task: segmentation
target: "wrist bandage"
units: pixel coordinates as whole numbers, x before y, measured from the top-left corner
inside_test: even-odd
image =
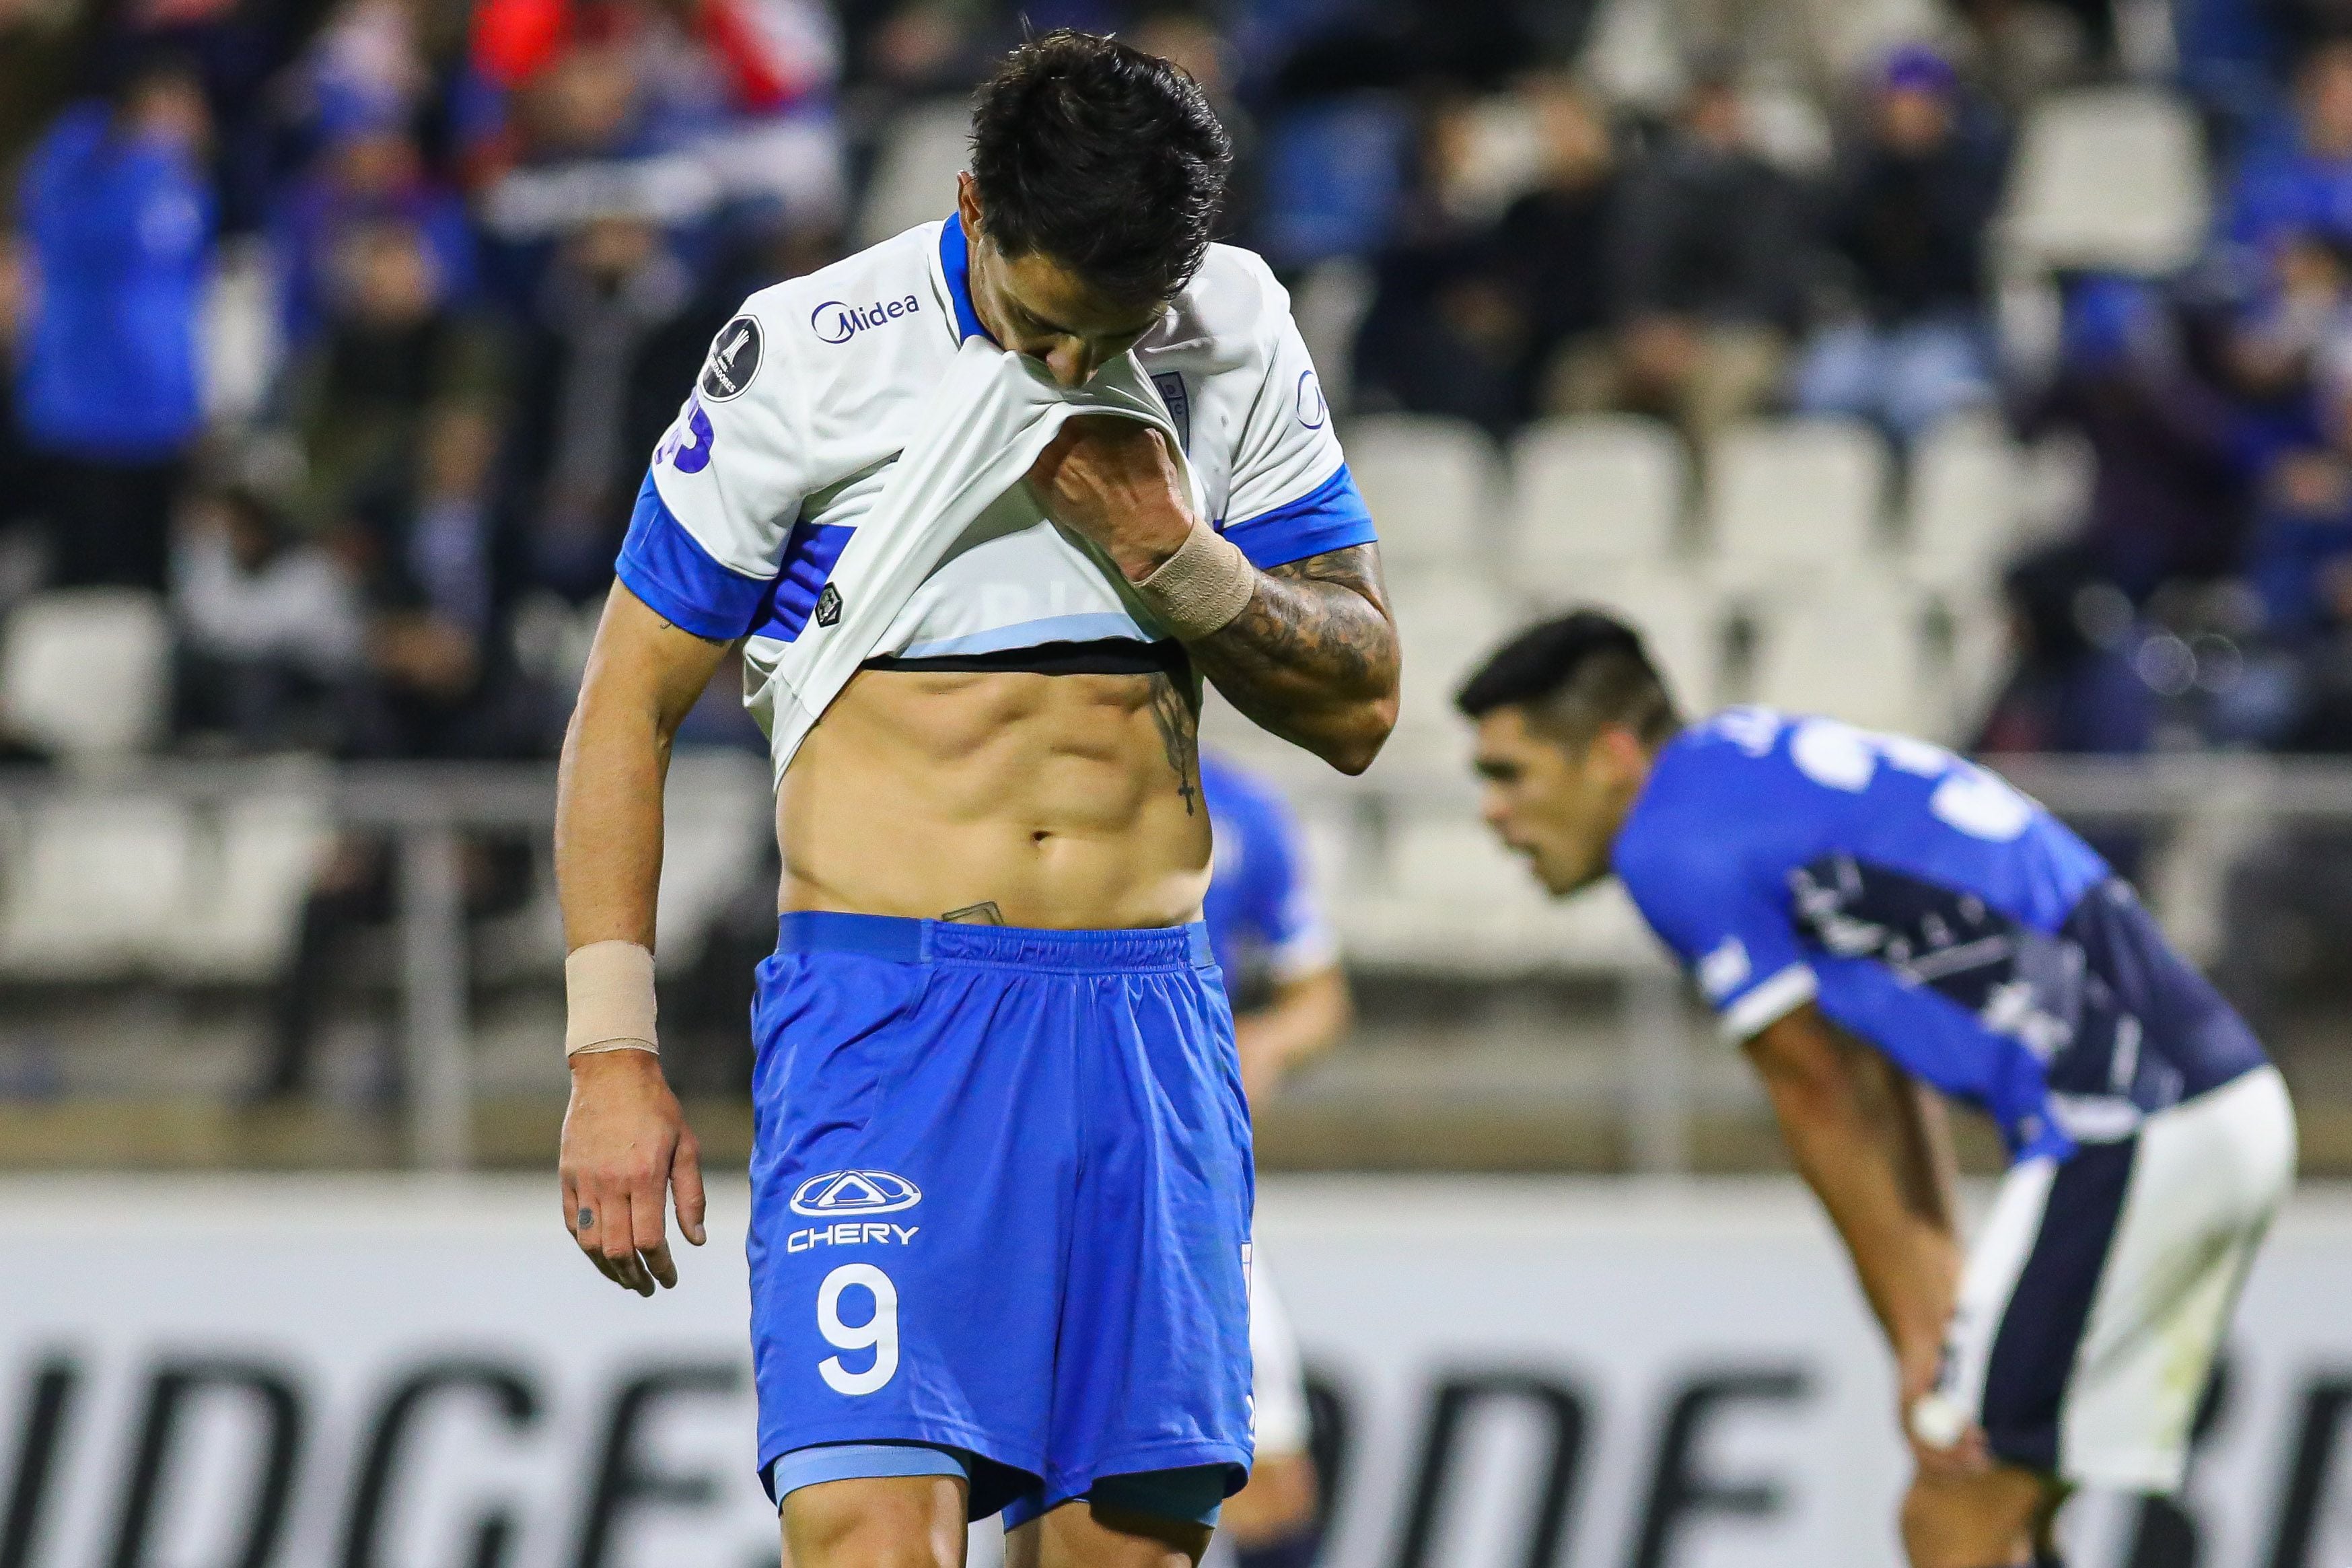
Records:
[[[565,961],[567,1003],[566,1057],[635,1048],[657,1055],[653,954],[644,946],[620,939],[588,943],[572,952]]]
[[[1243,612],[1255,592],[1255,570],[1241,549],[1219,534],[1206,522],[1196,520],[1189,535],[1174,554],[1135,585],[1153,612],[1181,640],[1198,640],[1223,628]]]

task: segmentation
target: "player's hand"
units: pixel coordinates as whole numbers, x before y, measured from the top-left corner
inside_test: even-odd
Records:
[[[646,1297],[677,1282],[665,1226],[665,1199],[674,1191],[679,1230],[696,1247],[705,1243],[705,1196],[698,1160],[698,1147],[652,1052],[619,1050],[574,1058],[571,1096],[562,1129],[560,1170],[567,1227],[589,1259],[610,1279]]]
[[[1940,1379],[1942,1349],[1939,1338],[1926,1340],[1898,1351],[1899,1393],[1897,1418],[1921,1475],[1933,1479],[1954,1479],[1982,1473],[1991,1466],[1982,1427],[1957,1412],[1937,1391]]]
[[[1131,583],[1147,577],[1185,542],[1193,521],[1181,471],[1160,430],[1136,420],[1116,416],[1087,416],[1070,418],[1026,476],[1041,505],[1052,519],[1083,535],[1104,552]]]

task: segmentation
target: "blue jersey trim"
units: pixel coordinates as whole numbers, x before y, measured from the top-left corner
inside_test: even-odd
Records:
[[[1327,481],[1307,495],[1247,519],[1225,522],[1220,530],[1262,571],[1317,554],[1378,542],[1374,522],[1348,467],[1344,463]]]
[[[944,222],[940,242],[940,255],[944,275],[959,328],[959,342],[978,335],[995,342],[979,318],[971,298],[969,244],[959,213],[951,213]]]
[[[1144,642],[1149,640],[1135,621],[1124,613],[1104,612],[1048,617],[962,636],[911,645],[898,657],[915,658],[991,653],[1054,642],[1082,642],[1118,638]]]
[[[814,523],[804,520],[796,522],[787,540],[772,594],[751,635],[788,642],[795,641],[805,627],[827,580],[855,530],[849,525]]]
[[[628,531],[616,563],[616,574],[634,595],[666,620],[700,637],[730,641],[746,631],[770,592],[771,583],[736,572],[714,560],[662,501],[650,468],[638,493]]]

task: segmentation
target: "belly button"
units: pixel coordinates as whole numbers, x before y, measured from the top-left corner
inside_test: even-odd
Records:
[[[1043,844],[1050,836],[1049,830],[1034,830],[1032,835],[1033,843]]]

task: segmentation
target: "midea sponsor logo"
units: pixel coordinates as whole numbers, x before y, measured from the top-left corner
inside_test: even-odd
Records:
[[[836,300],[821,303],[812,313],[811,325],[816,336],[825,343],[835,345],[846,343],[857,333],[919,311],[919,299],[910,294],[904,299],[854,305]]]

